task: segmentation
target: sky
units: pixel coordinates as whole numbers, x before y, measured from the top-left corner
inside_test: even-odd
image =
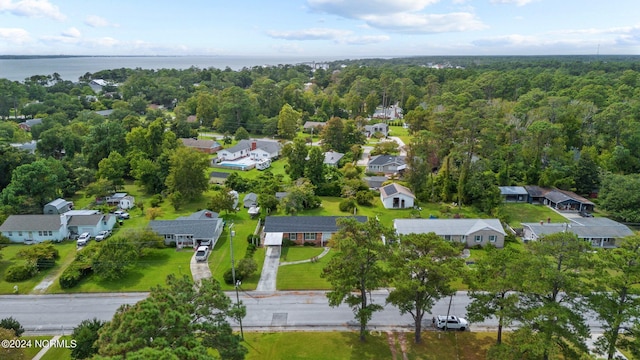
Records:
[[[153,0],[120,0],[98,1],[76,0],[0,0],[0,55],[149,55],[292,56],[316,56],[348,58],[447,55],[551,55],[640,54],[640,1],[636,0],[294,0]]]

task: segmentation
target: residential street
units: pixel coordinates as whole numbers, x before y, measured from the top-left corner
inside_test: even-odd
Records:
[[[10,295],[0,296],[0,301],[3,305],[0,309],[0,318],[12,316],[18,320],[29,333],[56,335],[69,334],[75,326],[83,320],[95,317],[104,320],[110,320],[119,306],[123,304],[132,304],[144,298],[146,293],[114,293],[109,294],[43,295]],[[243,322],[243,327],[248,330],[340,330],[351,329],[355,326],[353,314],[350,308],[343,306],[336,308],[330,308],[324,291],[296,291],[264,292],[253,291],[240,293],[241,300],[247,307],[247,315]],[[410,315],[401,315],[395,307],[388,305],[383,311],[375,314],[370,324],[371,329],[412,329],[412,320]],[[452,300],[450,313],[462,316],[466,314],[465,308],[469,301],[466,292],[458,292]],[[440,301],[434,306],[433,315],[446,314],[449,303],[448,298]],[[473,331],[498,326],[494,319],[480,323],[474,323],[471,327]],[[387,293],[385,289],[373,293],[373,302],[384,305]],[[593,332],[601,332],[599,321],[588,321]],[[426,326],[430,326],[431,314],[423,319]],[[229,292],[230,299],[235,299],[235,292]]]

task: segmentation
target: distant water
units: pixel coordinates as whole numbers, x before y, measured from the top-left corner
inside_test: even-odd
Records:
[[[77,81],[79,77],[88,72],[92,73],[103,70],[126,68],[159,69],[163,68],[184,69],[195,67],[203,69],[212,68],[224,69],[228,67],[234,70],[239,70],[245,67],[286,64],[291,64],[332,61],[338,59],[334,58],[259,57],[219,56],[179,56],[173,57],[160,56],[156,57],[80,57],[58,58],[0,59],[0,78],[5,78],[14,81],[21,81],[34,75],[50,75],[57,72],[63,80]]]

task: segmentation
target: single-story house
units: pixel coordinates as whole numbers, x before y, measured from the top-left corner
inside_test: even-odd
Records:
[[[367,166],[366,171],[370,173],[376,173],[393,174],[401,172],[406,169],[406,164],[404,156],[383,155],[377,155],[370,158]]]
[[[191,138],[182,138],[180,139],[184,146],[194,149],[207,154],[212,154],[223,148],[217,141],[211,140],[202,140]]]
[[[111,115],[114,111],[113,109],[107,109],[105,110],[101,110],[95,111],[95,113],[104,117],[107,117]]]
[[[61,198],[58,198],[44,205],[43,210],[43,214],[62,214],[73,209],[74,203]]]
[[[160,235],[164,237],[165,244],[169,245],[174,241],[177,248],[189,247],[196,248],[202,243],[207,243],[213,249],[222,232],[224,224],[223,220],[219,218],[217,213],[209,210],[202,210],[185,217],[181,217],[174,220],[153,220],[149,222],[149,228]]]
[[[565,211],[591,212],[594,208],[595,204],[587,199],[569,191],[554,189],[544,194],[544,204],[558,210]]]
[[[544,188],[539,186],[533,185],[525,185],[524,187],[527,191],[529,199],[529,203],[535,203],[544,204],[545,200],[545,195],[552,189]]]
[[[42,118],[38,118],[34,119],[30,119],[26,120],[25,121],[18,124],[18,125],[22,130],[27,131],[31,131],[31,130],[33,126],[42,124],[43,120]]]
[[[219,184],[220,185],[224,184],[230,173],[224,172],[217,172],[215,171],[210,173],[210,178],[209,183]]]
[[[326,124],[325,122],[306,121],[303,126],[303,131],[307,133],[320,134],[323,128]]]
[[[12,242],[21,243],[28,241],[39,243],[48,240],[61,241],[68,237],[69,233],[67,227],[67,220],[66,215],[48,214],[46,215],[10,215],[0,227],[0,233]]]
[[[122,209],[129,209],[135,206],[135,198],[127,193],[115,193],[110,196],[107,196],[105,200],[106,204],[110,206],[116,206]]]
[[[23,143],[12,143],[9,145],[20,150],[25,151],[31,154],[35,154],[37,147],[37,141],[35,140],[31,140],[31,141]]]
[[[107,82],[103,79],[94,79],[89,82],[89,85],[93,91],[97,93],[103,90],[101,89],[109,84]]]
[[[97,235],[100,231],[107,230],[112,230],[115,225],[117,218],[115,215],[98,213],[91,215],[67,215],[68,223],[68,230],[69,236],[74,236],[86,232],[90,233],[92,237]]]
[[[446,240],[463,243],[467,247],[492,245],[498,248],[504,248],[505,231],[499,219],[395,219],[393,226],[398,235],[404,235],[413,233],[418,234],[434,233]]]
[[[396,183],[392,183],[380,188],[380,198],[383,204],[386,209],[397,209],[412,208],[414,204],[416,198],[410,189],[406,187]]]
[[[561,232],[571,232],[577,235],[579,239],[590,242],[593,247],[606,248],[616,247],[616,241],[625,237],[634,235],[634,232],[625,225],[610,219],[594,217],[595,218],[587,218],[573,219],[565,223],[547,223],[543,222],[537,223],[522,223],[523,229],[523,241],[534,241],[545,235]]]
[[[271,245],[281,246],[283,238],[293,241],[299,245],[307,243],[313,243],[320,246],[326,246],[329,240],[334,233],[338,231],[337,219],[342,218],[346,216],[266,216],[262,235],[263,239],[262,243],[268,246]],[[349,218],[354,218],[359,222],[363,223],[367,221],[367,216],[349,216]]]
[[[387,124],[383,123],[375,123],[377,124],[369,125],[365,125],[364,128],[364,132],[367,137],[370,137],[376,133],[381,133],[384,137],[388,136],[389,131],[389,127]]]
[[[280,200],[286,197],[289,193],[290,192],[276,192],[275,195],[276,199]]]
[[[522,186],[499,186],[500,192],[504,202],[529,202],[529,194],[527,190]]]
[[[396,104],[383,108],[382,106],[378,106],[375,110],[371,118],[380,119],[388,119],[392,120],[401,119],[403,116],[403,110]]]
[[[278,157],[281,149],[281,145],[278,141],[261,139],[243,139],[234,146],[230,148],[219,150],[217,153],[217,158],[221,161],[232,161],[249,156],[252,160],[269,159],[274,159]]]
[[[378,190],[381,186],[382,188],[383,183],[389,180],[387,177],[383,176],[371,176],[367,177],[362,178],[367,184],[370,189]]]
[[[342,153],[331,151],[329,151],[324,153],[324,161],[323,163],[328,166],[334,167],[338,167],[339,162],[344,156],[344,154]]]
[[[244,198],[243,199],[243,207],[245,208],[249,208],[257,206],[257,194],[251,192],[251,193],[246,194]]]
[[[116,221],[116,217],[109,214],[103,214],[93,210],[71,210],[63,214],[25,215],[11,215],[0,227],[0,233],[8,238],[13,242],[23,242],[27,241],[36,242],[40,242],[48,240],[61,241],[65,239],[84,232],[88,232],[94,237],[99,231],[106,230],[112,230]]]

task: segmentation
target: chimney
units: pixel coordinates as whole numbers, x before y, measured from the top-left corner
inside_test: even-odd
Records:
[[[251,148],[252,152],[254,150],[256,150],[257,146],[257,142],[256,140],[252,140],[251,144]]]
[[[212,216],[211,212],[205,212],[205,217],[209,218],[213,217]]]

